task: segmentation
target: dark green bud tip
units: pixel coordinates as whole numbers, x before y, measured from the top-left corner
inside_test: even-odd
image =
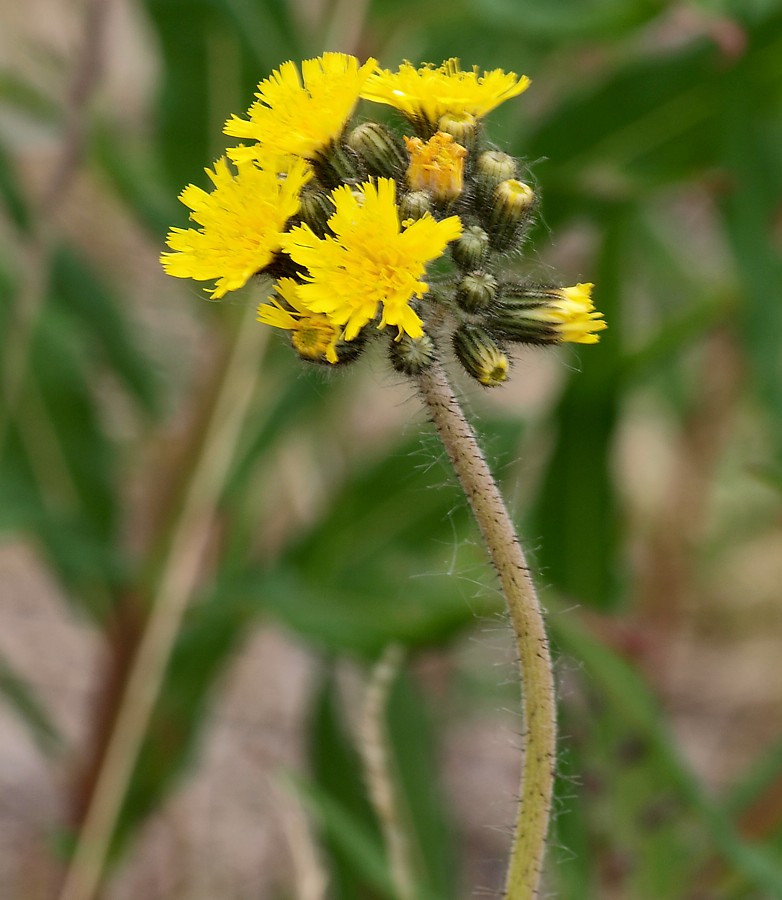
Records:
[[[396,137],[389,130],[379,123],[367,122],[359,125],[350,133],[347,139],[347,145],[362,158],[370,174],[380,176],[398,178],[403,174],[407,166],[407,157],[403,147]]]
[[[507,380],[508,368],[508,358],[496,340],[482,327],[464,322],[455,332],[453,338],[453,346],[455,354],[468,374],[487,387],[497,386]]]
[[[451,252],[454,260],[463,270],[474,270],[480,266],[488,253],[489,245],[489,236],[484,229],[476,225],[466,227],[460,238],[451,244]]]
[[[395,370],[409,376],[414,376],[430,366],[435,360],[435,348],[432,340],[427,334],[423,334],[421,338],[415,340],[404,333],[400,338],[391,342],[389,352],[391,364]]]
[[[486,310],[493,302],[497,294],[498,283],[496,278],[487,272],[477,271],[464,276],[457,287],[456,298],[458,305],[464,310],[470,313],[477,313]]]
[[[300,197],[300,209],[299,213],[301,220],[311,228],[316,235],[322,238],[328,229],[328,220],[335,210],[334,205],[328,192],[306,186],[302,191]]]

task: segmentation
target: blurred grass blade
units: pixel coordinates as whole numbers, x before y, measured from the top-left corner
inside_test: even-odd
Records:
[[[355,893],[342,882],[342,887],[333,895],[341,900],[397,900],[385,859],[380,844],[369,836],[364,826],[347,809],[320,787],[289,775],[298,796],[334,849],[338,850],[351,869],[351,873],[363,886],[360,893]]]

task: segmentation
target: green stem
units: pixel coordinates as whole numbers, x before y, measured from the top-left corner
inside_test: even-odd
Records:
[[[542,611],[524,556],[507,509],[471,428],[440,364],[436,363],[416,377],[417,385],[468,500],[490,556],[498,574],[509,611],[517,646],[523,697],[524,757],[522,767],[521,796],[504,894],[506,900],[531,900],[538,895],[549,821],[554,775],[556,743],[556,703],[551,659]]]

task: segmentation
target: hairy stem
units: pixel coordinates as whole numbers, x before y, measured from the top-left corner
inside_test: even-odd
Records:
[[[469,424],[440,364],[436,363],[416,377],[418,388],[468,500],[488,551],[499,577],[510,615],[517,646],[523,697],[524,752],[519,809],[504,894],[506,900],[530,900],[538,895],[551,807],[556,747],[556,703],[551,659],[541,607],[519,542],[504,502]]]

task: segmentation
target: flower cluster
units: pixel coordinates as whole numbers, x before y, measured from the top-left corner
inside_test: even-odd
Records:
[[[508,255],[518,252],[537,205],[535,191],[522,179],[518,160],[487,145],[482,121],[487,112],[527,89],[530,79],[513,73],[462,71],[457,60],[417,68],[405,62],[396,73],[340,53],[327,53],[298,67],[287,61],[260,85],[245,119],[234,115],[225,125],[225,134],[254,142],[232,148],[207,173],[215,188],[210,194],[190,184],[180,196],[197,228],[171,230],[161,262],[168,274],[216,283],[211,295],[218,299],[262,272],[274,279],[274,294],[258,308],[258,321],[289,332],[292,346],[302,359],[337,365],[354,361],[371,338],[387,333],[392,364],[399,371],[414,375],[430,364],[447,341],[467,372],[487,387],[507,379],[507,343],[595,343],[605,323],[591,303],[591,283],[562,288],[504,278]],[[398,132],[374,121],[352,122],[360,98],[396,107],[413,133]]]

